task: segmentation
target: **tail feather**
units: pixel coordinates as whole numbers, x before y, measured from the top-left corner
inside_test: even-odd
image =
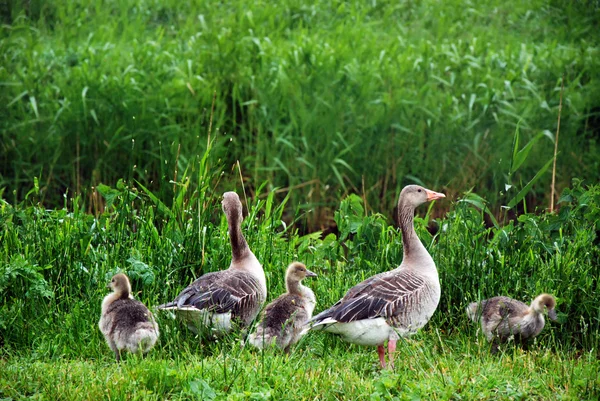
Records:
[[[331,317],[335,309],[332,307],[316,315],[307,322],[302,331],[302,335],[306,334],[310,330],[322,330],[337,322]]]
[[[170,302],[157,306],[157,309],[162,310],[172,309],[176,307],[177,306],[177,302],[173,301],[171,302]]]
[[[330,318],[333,313],[333,308],[329,308],[312,317],[308,322],[308,325],[312,326],[326,319]]]
[[[473,322],[477,322],[479,317],[480,317],[481,312],[480,310],[480,306],[478,302],[472,302],[474,303],[470,303],[466,309],[466,312],[468,316]]]

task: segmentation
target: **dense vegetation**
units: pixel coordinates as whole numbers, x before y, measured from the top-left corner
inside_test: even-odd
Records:
[[[0,210],[0,273],[2,353],[0,395],[11,397],[68,393],[72,399],[87,398],[77,387],[80,381],[102,395],[108,380],[111,396],[125,397],[135,388],[144,396],[175,398],[201,394],[205,392],[243,399],[294,398],[287,391],[301,392],[302,397],[321,399],[383,397],[419,395],[443,399],[462,391],[467,399],[517,395],[546,399],[555,394],[584,399],[598,394],[600,311],[597,301],[600,218],[600,186],[584,188],[577,182],[562,194],[559,214],[524,214],[502,226],[485,228],[482,199],[472,193],[451,203],[447,217],[435,221],[437,235],[430,235],[431,213],[440,204],[422,210],[416,222],[419,235],[438,264],[443,291],[440,307],[425,330],[412,341],[402,344],[399,361],[411,360],[394,373],[377,373],[375,350],[345,345],[334,337],[319,333],[308,335],[289,359],[276,353],[261,353],[239,348],[240,337],[233,335],[217,343],[200,343],[184,326],[164,315],[157,314],[162,331],[160,343],[147,361],[129,361],[124,367],[116,367],[97,327],[101,299],[107,292],[104,284],[119,269],[130,274],[137,297],[152,306],[170,299],[200,274],[227,266],[230,256],[225,219],[219,211],[219,199],[180,185],[169,208],[151,193],[121,185],[117,188],[100,187],[109,206],[106,212],[96,218],[77,208],[78,201],[68,202],[62,210],[46,210],[41,206],[23,207],[3,203]],[[368,276],[398,265],[402,257],[401,233],[380,214],[365,214],[363,200],[354,194],[342,201],[334,216],[340,232],[320,239],[320,232],[299,237],[296,226],[287,226],[281,219],[285,204],[274,203],[274,191],[252,199],[244,228],[249,243],[266,270],[270,300],[283,291],[283,269],[293,260],[302,260],[320,275],[310,286],[315,290],[320,310],[340,298],[349,287]],[[489,355],[489,347],[466,317],[463,309],[472,300],[504,293],[527,301],[543,291],[557,295],[560,324],[549,323],[528,354],[508,345],[500,357]],[[54,381],[65,382],[60,390],[51,386]],[[90,375],[98,367],[107,371]],[[198,183],[212,179],[198,176]]]
[[[238,159],[249,192],[266,181],[273,187],[293,187],[292,200],[311,212],[303,217],[311,229],[328,226],[338,201],[348,192],[363,192],[369,206],[388,215],[398,189],[407,183],[422,182],[455,195],[471,188],[486,194],[495,212],[503,203],[508,180],[527,182],[552,156],[562,75],[565,82],[556,187],[568,187],[571,177],[598,180],[600,80],[599,22],[597,2],[511,1],[444,2],[380,1],[231,1],[218,2],[162,0],[26,1],[10,0],[1,11],[6,23],[0,30],[0,184],[13,204],[23,199],[35,176],[40,180],[41,199],[47,207],[61,206],[63,193],[83,194],[91,211],[94,195],[91,188],[103,183],[114,187],[118,179],[138,180],[166,202],[172,198],[174,172],[194,167],[195,157],[205,151],[212,120],[213,153],[222,160],[215,168],[225,171],[217,192],[230,187],[240,173],[232,168]],[[527,164],[514,177],[507,177],[513,135],[519,123],[525,142],[543,132]],[[530,203],[548,205],[549,176],[529,194]]]
[[[600,397],[600,308],[597,295],[600,272],[600,50],[598,2],[512,1],[262,1],[228,0],[220,2],[160,0],[10,1],[0,4],[0,248],[0,400],[177,399],[236,400],[593,399]],[[169,300],[199,275],[228,266],[231,251],[219,199],[224,190],[236,190],[248,209],[243,231],[266,271],[270,300],[282,292],[285,266],[300,259],[320,277],[307,283],[317,293],[317,312],[339,299],[347,289],[368,276],[397,266],[402,258],[402,238],[391,217],[401,186],[415,182],[445,193],[448,198],[418,209],[417,232],[438,265],[442,289],[441,304],[429,324],[416,336],[399,344],[395,371],[380,371],[375,350],[346,344],[330,334],[309,333],[289,356],[239,347],[242,336],[233,334],[214,343],[202,342],[168,314],[156,314],[162,332],[158,345],[145,360],[130,358],[117,365],[96,326],[109,276],[121,270],[130,276],[136,297],[151,307]],[[527,352],[508,343],[497,356],[463,312],[470,301],[502,294],[527,301],[543,291],[558,297],[559,323],[549,323]],[[562,104],[556,173],[560,197],[557,211],[545,213],[561,94]]]

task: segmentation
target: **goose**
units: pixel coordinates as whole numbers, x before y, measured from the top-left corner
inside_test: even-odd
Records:
[[[416,185],[410,185],[403,188],[398,201],[398,214],[403,244],[403,260],[399,267],[393,270],[372,276],[349,290],[344,297],[330,308],[316,315],[309,323],[309,329],[322,330],[341,335],[342,339],[351,343],[377,347],[381,368],[386,368],[384,343],[388,342],[389,365],[393,368],[393,354],[396,348],[396,342],[401,337],[413,334],[427,323],[437,308],[441,293],[438,274],[434,261],[417,236],[413,224],[415,208],[423,203],[446,197],[441,193],[435,192]]]
[[[256,257],[250,249],[241,230],[241,226],[243,219],[241,202],[238,195],[234,192],[227,192],[223,195],[222,208],[228,223],[228,230],[232,251],[232,259],[228,269],[204,274],[187,287],[171,302],[158,306],[162,310],[172,310],[187,323],[188,328],[196,333],[209,329],[215,335],[223,334],[232,330],[234,321],[238,323],[243,327],[248,327],[258,314],[267,296],[266,280],[264,270]]]
[[[286,292],[267,305],[262,315],[262,319],[255,332],[248,337],[248,343],[259,349],[270,346],[274,344],[288,354],[291,346],[299,340],[303,334],[304,327],[312,315],[317,300],[312,290],[300,283],[305,277],[317,277],[316,274],[307,269],[305,265],[299,262],[291,263],[286,272]]]
[[[102,304],[99,327],[108,345],[115,354],[116,360],[120,361],[121,351],[146,354],[154,345],[159,337],[159,329],[152,314],[143,303],[134,299],[131,293],[131,287],[128,277],[121,273],[113,276],[108,286],[113,292],[104,297]]]
[[[556,303],[555,298],[548,294],[541,294],[535,298],[529,306],[522,302],[503,296],[499,296],[478,302],[470,303],[467,308],[467,315],[472,321],[480,323],[487,340],[492,342],[492,353],[498,352],[498,342],[505,342],[512,336],[524,344],[527,339],[535,337],[541,332],[545,325],[544,313],[547,309],[548,317],[555,322],[557,318],[555,309]]]

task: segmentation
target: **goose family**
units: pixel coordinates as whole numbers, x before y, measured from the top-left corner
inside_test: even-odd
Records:
[[[293,262],[287,269],[285,278],[286,284],[286,292],[267,305],[255,332],[249,336],[247,342],[257,348],[262,349],[274,344],[285,352],[289,352],[290,347],[298,341],[303,334],[304,327],[312,315],[317,300],[312,290],[301,283],[305,277],[317,277],[316,274],[307,269],[305,265],[299,262]]]
[[[367,346],[376,346],[381,367],[386,368],[386,342],[390,368],[394,366],[394,354],[399,337],[412,335],[427,324],[437,308],[441,293],[438,271],[431,256],[416,234],[414,223],[415,209],[423,203],[446,197],[442,194],[416,185],[408,185],[401,191],[398,201],[398,216],[403,246],[403,258],[401,264],[395,269],[374,275],[351,288],[337,303],[311,318],[316,302],[313,291],[301,283],[307,277],[317,277],[303,263],[293,262],[287,268],[285,277],[286,291],[266,307],[254,332],[248,336],[247,343],[260,349],[273,345],[287,352],[308,330],[325,331],[340,335],[344,341]],[[235,191],[223,194],[222,209],[226,216],[232,256],[228,269],[204,274],[187,287],[171,302],[159,306],[158,309],[174,311],[196,334],[207,330],[215,335],[230,331],[236,325],[248,328],[258,315],[267,297],[266,277],[262,266],[249,247],[241,229],[243,218],[241,201]],[[130,281],[125,274],[116,274],[108,286],[114,291],[104,298],[99,327],[118,362],[122,351],[145,354],[153,347],[159,336],[159,330],[152,314],[144,304],[132,298]],[[523,341],[539,334],[545,325],[544,313],[556,321],[555,298],[548,294],[541,294],[529,305],[503,296],[472,303],[467,307],[467,314],[475,322],[480,322],[487,339],[492,342],[497,351],[497,344],[513,336]]]
[[[385,369],[385,341],[388,345],[389,364],[393,368],[393,354],[396,348],[396,342],[402,336],[413,334],[427,323],[437,308],[441,293],[438,273],[434,261],[419,239],[414,228],[414,214],[416,207],[426,202],[446,197],[444,194],[432,191],[417,185],[409,185],[402,189],[398,203],[398,213],[403,245],[403,260],[399,267],[393,270],[372,276],[349,290],[344,297],[330,308],[316,315],[309,323],[312,330],[322,330],[341,335],[342,339],[348,342],[368,346],[377,346],[381,366]]]
[[[145,354],[154,346],[159,336],[159,329],[152,314],[142,302],[134,299],[131,293],[131,286],[128,278],[124,273],[113,276],[108,286],[113,291],[103,299],[99,324],[100,329],[103,334],[108,345],[115,354],[116,360],[120,360],[122,351]]]
[[[258,314],[267,296],[266,280],[264,270],[256,257],[250,249],[241,229],[243,218],[241,201],[235,192],[226,192],[223,197],[222,208],[227,218],[228,230],[232,252],[232,260],[228,269],[204,274],[187,287],[171,302],[158,306],[163,310],[172,310],[185,321],[190,329],[197,333],[209,328],[213,334],[222,334],[231,330],[235,321],[243,327],[248,327]]]
[[[482,330],[488,341],[492,342],[492,352],[497,352],[499,342],[505,342],[513,336],[518,341],[524,343],[527,339],[535,337],[541,332],[545,325],[544,313],[547,311],[549,319],[556,321],[557,317],[555,309],[556,303],[555,298],[548,294],[541,294],[534,299],[530,306],[524,303],[505,296],[499,296],[478,302],[470,303],[467,308],[467,315],[475,322],[480,322]]]

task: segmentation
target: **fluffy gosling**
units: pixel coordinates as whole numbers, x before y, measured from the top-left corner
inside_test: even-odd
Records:
[[[288,268],[286,272],[286,286],[287,292],[281,295],[269,304],[264,310],[261,321],[258,325],[256,331],[248,336],[248,343],[259,349],[274,345],[288,353],[291,346],[297,342],[305,332],[304,327],[312,315],[316,302],[315,295],[311,289],[301,284],[302,280],[307,277],[316,277],[317,275],[306,268],[304,264],[295,261]]]
[[[506,342],[512,336],[519,342],[525,344],[527,340],[536,336],[541,332],[545,325],[544,313],[547,311],[549,319],[556,321],[557,319],[555,308],[556,302],[553,296],[548,294],[541,294],[533,300],[530,306],[522,302],[503,296],[499,296],[478,302],[471,303],[467,308],[467,314],[471,320],[480,322],[483,331],[488,341],[492,342],[492,353],[498,352],[498,343]]]
[[[103,299],[101,317],[99,323],[99,327],[105,338],[108,345],[115,354],[116,360],[119,361],[123,350],[135,353],[145,354],[153,347],[159,336],[159,329],[152,314],[144,304],[134,299],[131,293],[131,287],[128,277],[124,274],[116,274],[107,286],[114,291]]]

